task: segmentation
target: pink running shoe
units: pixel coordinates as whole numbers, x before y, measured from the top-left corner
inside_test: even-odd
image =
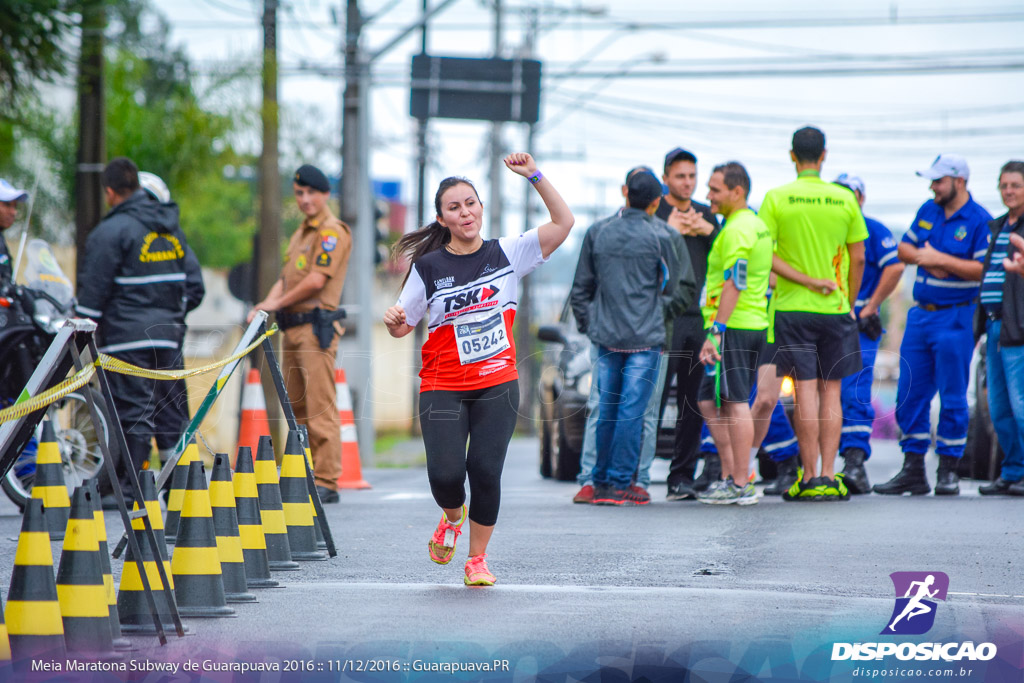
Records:
[[[468,559],[465,566],[465,574],[464,581],[467,586],[492,586],[496,583],[496,578],[489,570],[485,559],[487,554],[480,554],[482,555],[473,556]]]
[[[446,564],[450,562],[454,554],[457,538],[461,533],[461,529],[467,518],[467,507],[464,503],[462,507],[462,515],[458,524],[451,524],[444,513],[428,545],[430,559],[439,564]]]

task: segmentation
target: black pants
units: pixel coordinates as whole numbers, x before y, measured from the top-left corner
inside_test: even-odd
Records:
[[[155,435],[159,447],[168,447],[176,442],[187,423],[187,396],[183,381],[175,382],[150,379],[109,372],[107,374],[119,420],[127,442],[129,453],[118,462],[118,478],[127,494],[129,479],[125,467],[130,466],[137,472],[149,460]],[[182,366],[180,349],[147,348],[118,352],[110,355],[139,367],[150,369],[173,369]]]
[[[519,382],[514,380],[496,386],[470,391],[427,391],[420,395],[420,421],[427,457],[427,473],[433,497],[440,507],[448,509],[460,508],[466,500],[465,483],[468,474],[471,500],[469,519],[484,526],[493,526],[497,519],[500,502],[500,480],[508,445],[517,422],[519,402]]]
[[[674,449],[666,484],[671,487],[683,481],[692,481],[695,477],[703,419],[698,406],[698,395],[705,368],[698,358],[705,339],[702,318],[694,315],[686,315],[675,319],[673,326],[673,336],[671,349],[668,353],[668,364],[665,389],[662,394],[661,411],[663,415],[673,376],[676,380],[677,414],[674,435]]]

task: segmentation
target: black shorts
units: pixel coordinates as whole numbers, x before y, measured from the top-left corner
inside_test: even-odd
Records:
[[[857,322],[848,314],[827,314],[787,311],[777,311],[775,319],[776,342],[779,348],[776,360],[778,377],[787,376],[800,381],[813,379],[838,380],[858,372],[862,367]]]
[[[778,343],[777,342],[766,342],[765,351],[759,358],[759,366],[774,364],[778,364],[776,358],[778,351]]]
[[[765,351],[767,330],[726,329],[722,337],[722,357],[720,382],[721,400],[731,402],[748,402],[753,388],[756,382],[759,360]],[[698,394],[698,401],[715,401],[715,385],[714,366],[706,366],[705,372]]]

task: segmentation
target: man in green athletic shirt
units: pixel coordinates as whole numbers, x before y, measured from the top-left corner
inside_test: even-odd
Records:
[[[772,243],[768,228],[747,206],[751,178],[739,162],[729,162],[714,168],[708,184],[711,209],[728,220],[712,245],[708,257],[706,282],[701,304],[707,338],[701,351],[701,360],[707,367],[698,395],[699,406],[718,449],[722,466],[722,477],[696,496],[701,503],[750,505],[758,500],[750,475],[749,453],[755,436],[749,399],[757,374],[759,358],[765,351],[768,322],[765,298],[772,266]]]
[[[798,174],[797,180],[767,192],[759,214],[775,240],[774,272],[779,276],[775,296],[775,337],[780,350],[776,358],[778,376],[793,376],[796,389],[794,423],[800,450],[802,475],[782,497],[787,500],[847,500],[849,495],[840,475],[837,480],[834,467],[842,429],[841,379],[862,369],[856,321],[850,312],[860,287],[865,262],[864,241],[869,235],[856,200],[849,191],[820,179],[820,171],[826,155],[824,134],[816,128],[806,126],[793,134],[791,156]]]

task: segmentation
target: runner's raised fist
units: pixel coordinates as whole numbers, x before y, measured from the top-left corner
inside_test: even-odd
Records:
[[[537,171],[537,165],[530,153],[512,153],[503,159],[505,164],[508,169],[522,176],[527,177],[533,174]]]

